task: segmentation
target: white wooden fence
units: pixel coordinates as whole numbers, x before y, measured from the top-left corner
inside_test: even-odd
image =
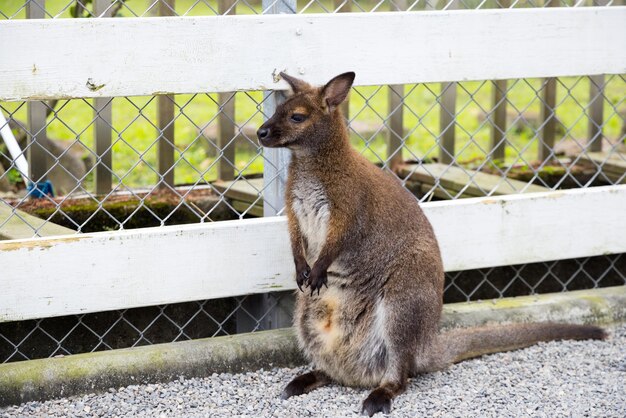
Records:
[[[605,8],[462,11],[349,15],[248,16],[10,21],[0,23],[0,100],[32,100],[45,98],[100,97],[286,88],[272,77],[284,69],[319,84],[339,72],[355,70],[358,85],[432,82],[626,73],[626,7]],[[0,322],[230,296],[295,288],[284,217],[253,220],[0,242]],[[447,271],[626,252],[626,185],[599,188],[432,203],[423,205],[440,239]]]

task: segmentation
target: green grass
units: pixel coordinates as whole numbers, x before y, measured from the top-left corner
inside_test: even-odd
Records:
[[[156,99],[152,97],[113,98],[113,169],[115,176],[128,186],[134,187],[150,185],[156,183],[156,157],[158,136],[156,126]],[[175,135],[178,162],[175,173],[175,182],[180,185],[213,180],[217,174],[215,160],[207,157],[198,128],[216,123],[217,95],[176,95],[176,105],[182,107],[182,113],[176,112]],[[457,89],[456,151],[458,161],[481,161],[489,150],[490,124],[484,120],[484,112],[491,108],[492,82],[462,82]],[[405,85],[404,127],[407,137],[403,157],[407,159],[430,159],[437,156],[436,136],[439,132],[439,106],[435,100],[441,89],[441,84]],[[506,163],[536,160],[538,141],[533,128],[537,128],[541,104],[539,91],[542,84],[541,80],[517,80],[509,82],[509,109],[523,111],[531,119],[531,124],[519,123],[509,130],[507,138],[511,146],[507,146]],[[557,134],[557,140],[574,139],[583,145],[587,140],[587,120],[581,107],[588,104],[589,80],[585,78],[561,78],[557,88],[557,117],[567,129]],[[66,141],[79,141],[84,144],[83,153],[93,148],[93,111],[90,100],[75,100],[59,102],[56,115],[51,116],[47,132],[51,138]],[[350,101],[350,117],[357,121],[375,125],[382,123],[387,114],[388,88],[375,86],[354,88]],[[619,137],[622,119],[615,111],[616,107],[626,113],[626,81],[618,76],[608,76],[604,114],[606,122],[604,135],[614,140]],[[262,122],[259,103],[262,99],[261,91],[236,94],[236,122],[240,125],[247,124],[257,128]],[[382,134],[363,140],[354,135],[351,142],[374,162],[387,158],[386,140]],[[176,10],[178,14],[199,15],[213,14],[210,7],[217,9],[217,1],[199,2],[192,0],[176,0]],[[263,158],[256,153],[239,150],[236,157],[236,168],[245,174],[262,172]],[[46,7],[51,14],[69,18],[68,0],[46,0]],[[18,11],[24,0],[3,0],[0,11],[23,19],[25,10]],[[26,121],[26,106],[22,103],[0,103],[5,112],[9,112],[22,121]],[[151,1],[127,0],[127,4],[136,13],[146,10]],[[238,14],[253,13],[252,9],[241,1],[236,9]],[[308,8],[307,13],[324,11],[317,3]],[[364,8],[371,8],[372,2],[361,2]],[[124,16],[131,16],[130,10],[121,9]],[[259,11],[258,2],[253,2],[254,8]],[[389,9],[387,3],[382,10]],[[300,9],[306,3],[300,2]]]

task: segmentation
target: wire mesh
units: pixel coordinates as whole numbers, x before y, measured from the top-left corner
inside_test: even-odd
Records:
[[[14,156],[0,143],[0,238],[26,238],[48,235],[50,226],[61,225],[70,233],[116,230],[262,216],[264,191],[270,186],[262,180],[264,167],[274,163],[266,159],[254,133],[264,118],[264,105],[270,95],[251,92],[17,102],[0,102],[0,108],[31,167],[28,173],[19,172]],[[351,143],[371,161],[395,175],[421,201],[462,198],[626,183],[626,74],[600,76],[354,87],[346,109]],[[249,331],[273,327],[269,316],[289,295],[269,294],[264,313],[249,310],[250,296],[0,324],[0,362],[12,361],[230,334],[239,331],[237,323],[250,322]],[[616,255],[448,273],[445,294],[446,302],[462,301],[626,284],[626,258]],[[172,15],[263,14],[261,1],[140,0],[18,1],[0,4],[0,19],[22,19],[40,12],[47,18],[94,18]],[[461,8],[472,9],[519,7],[613,5],[617,2],[475,1],[317,1],[299,2],[296,13],[408,11]],[[55,192],[34,200],[27,186],[40,184],[49,179]],[[22,225],[16,232],[8,227],[18,219]]]

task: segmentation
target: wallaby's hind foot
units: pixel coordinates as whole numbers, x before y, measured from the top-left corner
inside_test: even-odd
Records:
[[[281,399],[287,399],[293,396],[301,395],[309,392],[317,388],[327,384],[331,381],[323,372],[314,370],[310,372],[300,375],[293,379],[285,388],[281,394]]]
[[[406,390],[406,380],[402,383],[385,383],[373,390],[363,402],[362,406],[361,413],[370,417],[379,412],[386,414],[390,413],[393,398]]]

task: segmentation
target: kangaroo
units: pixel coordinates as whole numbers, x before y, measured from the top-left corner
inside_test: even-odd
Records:
[[[439,333],[438,329],[442,308],[444,273],[439,247],[432,228],[414,196],[407,191],[395,177],[373,165],[351,147],[347,130],[339,105],[346,99],[356,74],[349,72],[337,76],[322,87],[316,87],[282,72],[293,93],[257,131],[260,143],[266,147],[285,147],[291,150],[286,193],[286,210],[298,288],[294,320],[298,342],[315,369],[293,379],[283,391],[282,398],[304,394],[332,382],[350,386],[374,388],[362,404],[362,413],[371,416],[378,412],[390,413],[393,398],[405,390],[409,378],[424,373],[443,369],[455,362],[489,353],[521,348],[543,341],[562,339],[602,339],[607,335],[601,328],[593,326],[548,323],[492,326]]]

